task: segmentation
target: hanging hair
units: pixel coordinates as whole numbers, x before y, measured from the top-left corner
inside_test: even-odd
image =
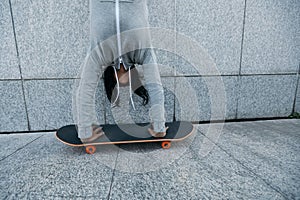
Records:
[[[113,66],[107,66],[103,74],[104,84],[107,97],[109,100],[111,102],[116,100],[117,105],[119,105],[119,96],[117,100],[116,99],[117,93],[117,88],[115,88],[117,83],[116,79],[114,78],[115,74]],[[131,77],[131,82],[132,88],[131,88],[134,92],[136,94],[141,97],[143,101],[142,105],[144,106],[148,104],[149,98],[148,92],[142,84],[141,80],[140,80],[138,72],[134,65],[130,67]]]

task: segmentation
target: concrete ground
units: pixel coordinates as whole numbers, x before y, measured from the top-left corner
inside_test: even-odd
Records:
[[[65,145],[56,140],[54,133],[35,133],[0,135],[0,199],[139,199],[300,199],[300,119],[287,119],[285,120],[276,120],[245,122],[236,122],[221,124],[205,124],[197,125],[197,132],[188,139],[182,142],[172,143],[172,148],[165,150],[160,148],[158,143],[139,144],[98,146],[96,154],[90,155],[86,154],[82,148],[76,148]]]

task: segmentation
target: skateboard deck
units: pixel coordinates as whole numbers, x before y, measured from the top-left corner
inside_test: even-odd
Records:
[[[96,145],[113,144],[139,143],[148,142],[162,142],[162,148],[170,148],[172,141],[179,141],[183,140],[193,134],[195,128],[190,122],[182,121],[177,121],[173,122],[169,122],[165,123],[165,127],[169,127],[166,133],[166,136],[162,138],[158,138],[152,137],[148,131],[148,128],[150,128],[150,123],[124,124],[110,124],[100,125],[105,134],[93,142],[85,144],[84,145],[78,137],[76,125],[69,125],[59,128],[56,133],[56,138],[60,141],[67,145],[71,146],[80,147],[85,147],[87,153],[92,154],[96,151]]]

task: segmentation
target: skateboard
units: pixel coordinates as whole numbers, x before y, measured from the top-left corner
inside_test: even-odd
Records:
[[[171,147],[171,142],[184,140],[188,137],[193,134],[195,128],[191,122],[182,121],[166,122],[165,126],[170,128],[167,129],[166,136],[162,138],[158,138],[152,137],[148,131],[148,128],[151,126],[150,123],[124,124],[110,124],[100,125],[105,134],[96,140],[90,143],[83,144],[79,138],[77,132],[76,125],[70,125],[64,126],[58,129],[56,133],[56,138],[63,143],[70,146],[77,147],[85,147],[86,153],[91,154],[95,153],[97,145],[114,144],[142,143],[151,142],[161,142],[162,149],[167,149]]]

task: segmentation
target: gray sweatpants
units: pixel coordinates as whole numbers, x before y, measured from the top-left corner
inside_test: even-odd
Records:
[[[77,82],[74,89],[72,106],[73,116],[74,120],[78,127],[78,134],[80,138],[86,138],[92,136],[92,124],[100,125],[97,119],[95,111],[95,92],[99,81],[105,67],[118,64],[119,59],[117,39],[116,22],[116,15],[115,0],[90,0],[90,46],[84,61],[81,66]],[[121,39],[121,45],[122,59],[125,66],[130,66],[137,64],[143,67],[145,86],[149,94],[151,107],[149,111],[150,119],[153,124],[154,131],[159,132],[164,131],[165,125],[164,95],[155,54],[151,46],[151,39],[150,32],[146,29],[149,27],[148,18],[148,10],[146,0],[119,0],[119,8]]]

